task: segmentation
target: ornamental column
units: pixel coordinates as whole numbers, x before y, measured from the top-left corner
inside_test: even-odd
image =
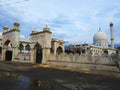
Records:
[[[110,32],[111,36],[110,34],[111,40],[111,48],[114,49],[114,34],[113,27],[113,23],[111,21],[110,26]]]

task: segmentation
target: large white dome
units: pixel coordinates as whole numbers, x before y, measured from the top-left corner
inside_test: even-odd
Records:
[[[93,40],[93,42],[96,43],[104,43],[108,42],[108,38],[106,34],[100,30],[94,35]]]

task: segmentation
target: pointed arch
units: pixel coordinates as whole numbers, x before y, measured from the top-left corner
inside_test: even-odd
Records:
[[[25,46],[25,49],[28,53],[30,50],[30,45],[28,44]]]
[[[11,41],[8,39],[4,42],[3,46],[8,46]]]
[[[12,59],[12,53],[13,55],[12,47],[12,43],[8,38],[3,45],[4,51],[4,56],[6,61],[11,61]]]
[[[59,54],[63,53],[63,48],[59,46],[56,51],[57,54]]]
[[[24,47],[22,43],[19,44],[19,50],[21,54],[24,49]]]
[[[107,55],[108,55],[108,50],[104,50],[104,54]]]

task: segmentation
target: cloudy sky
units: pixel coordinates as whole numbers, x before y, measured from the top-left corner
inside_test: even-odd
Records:
[[[29,35],[34,28],[35,28],[39,31],[42,31],[44,26],[47,24],[51,29],[52,32],[55,37],[64,39],[64,41],[69,41],[69,44],[73,43],[77,44],[86,43],[84,42],[91,44],[93,41],[93,35],[97,32],[99,27],[101,27],[102,31],[104,31],[108,36],[108,40],[110,35],[109,24],[111,22],[113,22],[114,26],[115,43],[120,43],[120,0],[0,0],[0,32],[4,31],[2,29],[4,25],[8,25],[11,28],[13,25],[14,21],[19,21],[21,25],[20,26],[21,34],[25,36],[27,38],[29,38]]]

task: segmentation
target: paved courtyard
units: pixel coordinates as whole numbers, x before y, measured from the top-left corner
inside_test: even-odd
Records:
[[[10,62],[0,62],[0,90],[120,90],[120,73],[118,72],[101,71],[95,70],[84,69],[76,68],[72,68],[56,66],[45,65],[35,64],[29,64]]]

